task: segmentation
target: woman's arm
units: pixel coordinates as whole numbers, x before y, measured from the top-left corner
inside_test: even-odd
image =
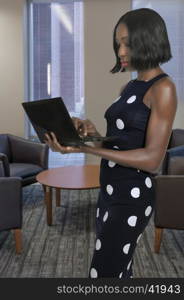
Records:
[[[131,167],[144,170],[152,173],[156,172],[160,165],[164,157],[168,144],[172,129],[172,126],[176,111],[177,103],[177,98],[174,84],[169,80],[167,80],[152,87],[151,93],[151,113],[148,125],[146,139],[146,143],[144,148],[136,149],[135,150],[119,151],[111,150],[103,148],[87,147],[82,147],[82,152],[88,153],[99,156],[105,159],[113,161],[119,164],[124,166]]]

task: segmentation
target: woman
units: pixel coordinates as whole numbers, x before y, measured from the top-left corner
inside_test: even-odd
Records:
[[[96,244],[89,274],[91,278],[113,277],[126,278],[132,277],[133,256],[137,243],[146,227],[153,211],[154,205],[154,184],[152,178],[159,168],[165,155],[171,133],[177,105],[177,98],[174,84],[169,76],[163,72],[160,65],[172,58],[165,23],[159,14],[152,10],[144,8],[128,12],[120,18],[114,30],[114,49],[116,57],[116,64],[111,72],[137,71],[137,79],[131,81],[125,86],[117,100],[107,109],[105,116],[107,123],[107,136],[119,136],[114,142],[105,142],[101,145],[75,147],[63,147],[58,143],[54,134],[52,134],[52,141],[47,134],[47,143],[54,150],[62,153],[77,152],[89,153],[101,157],[101,164],[100,181],[101,187],[97,205],[96,224]],[[97,130],[91,121],[87,120],[74,119],[75,126],[83,135],[97,135]]]

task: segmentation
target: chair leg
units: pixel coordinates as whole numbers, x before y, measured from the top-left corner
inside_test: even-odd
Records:
[[[154,249],[155,253],[159,253],[160,249],[160,247],[162,239],[163,232],[163,228],[155,227],[155,242]]]
[[[13,231],[15,240],[16,254],[20,254],[22,250],[22,234],[21,229],[14,229]]]

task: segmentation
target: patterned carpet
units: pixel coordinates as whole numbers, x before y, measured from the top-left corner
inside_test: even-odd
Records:
[[[0,242],[0,278],[31,278],[29,277],[38,278],[83,278],[87,277],[94,246],[95,236],[94,230],[95,226],[95,208],[98,192],[98,190],[68,191],[66,190],[62,191],[62,203],[61,207],[53,207],[53,224],[50,228],[46,223],[46,213],[43,198],[43,191],[41,185],[36,184],[23,188],[23,252],[20,256],[15,254],[15,243],[11,232],[2,232]],[[134,258],[134,277],[141,278],[164,278],[168,277],[177,278],[184,278],[184,231],[166,230],[165,229],[160,254],[153,253],[153,241],[154,237],[153,224],[152,219],[138,244]]]

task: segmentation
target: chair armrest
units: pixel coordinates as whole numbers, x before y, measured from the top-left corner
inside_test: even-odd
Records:
[[[168,150],[167,149],[166,158],[166,169],[165,167],[166,174],[171,175],[184,175],[184,145],[180,146],[174,147]]]
[[[37,142],[30,141],[26,139],[12,135],[8,135],[9,138],[12,155],[12,162],[25,163],[35,164],[38,165],[44,169],[48,169],[48,165],[49,147],[45,144],[44,144]]]
[[[159,175],[154,178],[156,191],[155,200],[156,200],[155,207],[154,222],[157,227],[177,229],[184,229],[184,220],[183,216],[184,206],[183,196],[184,192],[184,175],[180,176],[181,175]]]
[[[178,147],[176,146],[184,145],[184,129],[182,129],[176,128],[178,129],[173,129],[172,132],[171,137],[169,143],[169,148]]]
[[[0,180],[0,230],[6,230],[16,228],[21,228],[22,224],[22,189],[21,178],[17,177],[1,177]]]
[[[5,172],[3,163],[0,159],[0,177],[5,177]]]
[[[1,164],[0,177],[5,176],[10,176],[10,171],[8,158],[4,153],[0,153],[0,160]]]

